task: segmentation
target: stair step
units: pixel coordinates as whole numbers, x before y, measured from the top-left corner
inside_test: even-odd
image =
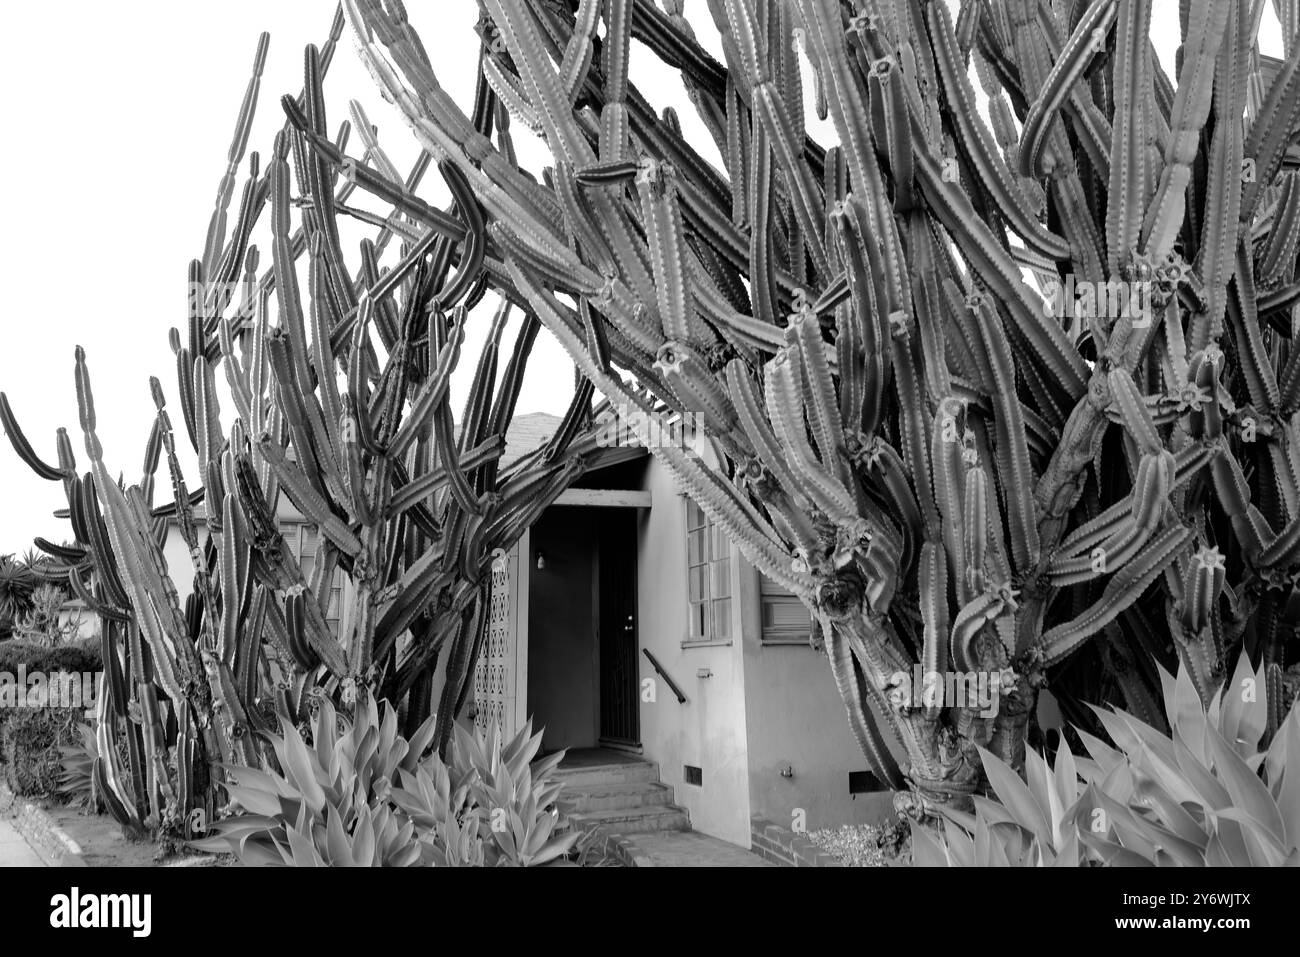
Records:
[[[603,826],[610,830],[622,833],[634,833],[669,830],[685,830],[689,828],[689,817],[685,809],[672,805],[635,808],[621,808],[573,813],[570,817],[575,824],[581,826]]]
[[[659,782],[635,782],[626,784],[592,784],[576,786],[567,785],[561,795],[559,803],[566,813],[667,805],[672,803],[673,790]]]
[[[658,782],[659,778],[658,765],[652,762],[642,761],[629,761],[624,763],[583,766],[568,768],[561,766],[553,772],[552,779],[564,782],[566,790],[596,786],[606,786],[635,783]]]

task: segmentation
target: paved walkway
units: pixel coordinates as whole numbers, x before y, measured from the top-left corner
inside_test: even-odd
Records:
[[[640,851],[650,857],[656,867],[770,867],[775,866],[746,849],[722,840],[694,831],[660,831],[647,833],[640,833],[630,836]]]
[[[0,818],[0,867],[41,867],[46,865],[15,828],[10,820]]]

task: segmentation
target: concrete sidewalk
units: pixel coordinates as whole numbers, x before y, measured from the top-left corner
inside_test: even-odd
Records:
[[[40,867],[47,866],[13,825],[10,820],[0,818],[0,867]]]
[[[655,867],[770,867],[775,866],[744,848],[692,830],[680,831],[667,830],[644,833],[638,833],[631,836],[641,853],[649,857]]]

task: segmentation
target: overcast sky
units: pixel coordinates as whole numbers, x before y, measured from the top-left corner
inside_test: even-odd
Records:
[[[184,326],[187,263],[200,254],[259,32],[269,30],[272,42],[249,148],[266,154],[283,118],[277,99],[300,90],[303,47],[325,40],[334,7],[334,0],[223,0],[219,3],[70,0],[59,5],[11,4],[6,8],[8,42],[0,66],[9,147],[0,158],[7,195],[1,236],[6,297],[0,353],[0,381],[34,447],[49,461],[55,460],[54,431],[61,424],[71,431],[81,471],[87,467],[79,431],[73,385],[73,346],[86,347],[96,395],[99,429],[110,467],[137,482],[152,416],[147,377],[158,375],[175,411],[175,362],[166,338],[169,326]],[[62,486],[37,479],[3,441],[0,447],[0,552],[23,552],[36,534],[58,541],[71,538],[70,528],[50,514],[63,503]],[[409,8],[444,85],[468,108],[477,52],[475,0],[442,0]],[[417,155],[413,138],[396,113],[379,97],[345,34],[324,86],[332,131],[347,116],[348,99],[360,99],[392,159],[404,172]],[[534,354],[518,411],[564,412],[572,389],[572,365],[557,344],[543,336]],[[644,51],[633,51],[633,74],[655,106],[678,105],[688,137],[699,145],[703,128],[682,101],[679,82]],[[1155,0],[1155,34],[1161,58],[1170,70],[1178,36],[1176,0]],[[717,51],[703,0],[687,0],[687,11],[706,46]],[[541,155],[516,123],[523,156],[540,164]],[[441,205],[447,196],[431,174],[423,195]],[[1275,20],[1263,51],[1278,56]],[[231,217],[247,173],[241,167]],[[171,498],[161,471],[159,501]],[[457,378],[457,410],[468,373]],[[468,356],[470,369],[477,344],[471,335]],[[271,261],[264,239],[262,265]]]

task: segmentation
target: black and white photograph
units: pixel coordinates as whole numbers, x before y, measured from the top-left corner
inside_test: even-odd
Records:
[[[211,948],[325,945],[436,921],[568,946],[561,921],[594,912],[667,944],[701,920],[733,949],[746,933],[844,934],[835,895],[863,895],[870,942],[996,933],[1144,943],[1296,937],[1274,869],[1300,862],[1300,0],[71,0],[6,8],[3,268],[8,276],[0,367],[0,895],[7,941],[193,942],[203,912]],[[651,869],[619,879],[391,875],[278,877],[269,868]],[[694,868],[746,869],[728,891]]]

